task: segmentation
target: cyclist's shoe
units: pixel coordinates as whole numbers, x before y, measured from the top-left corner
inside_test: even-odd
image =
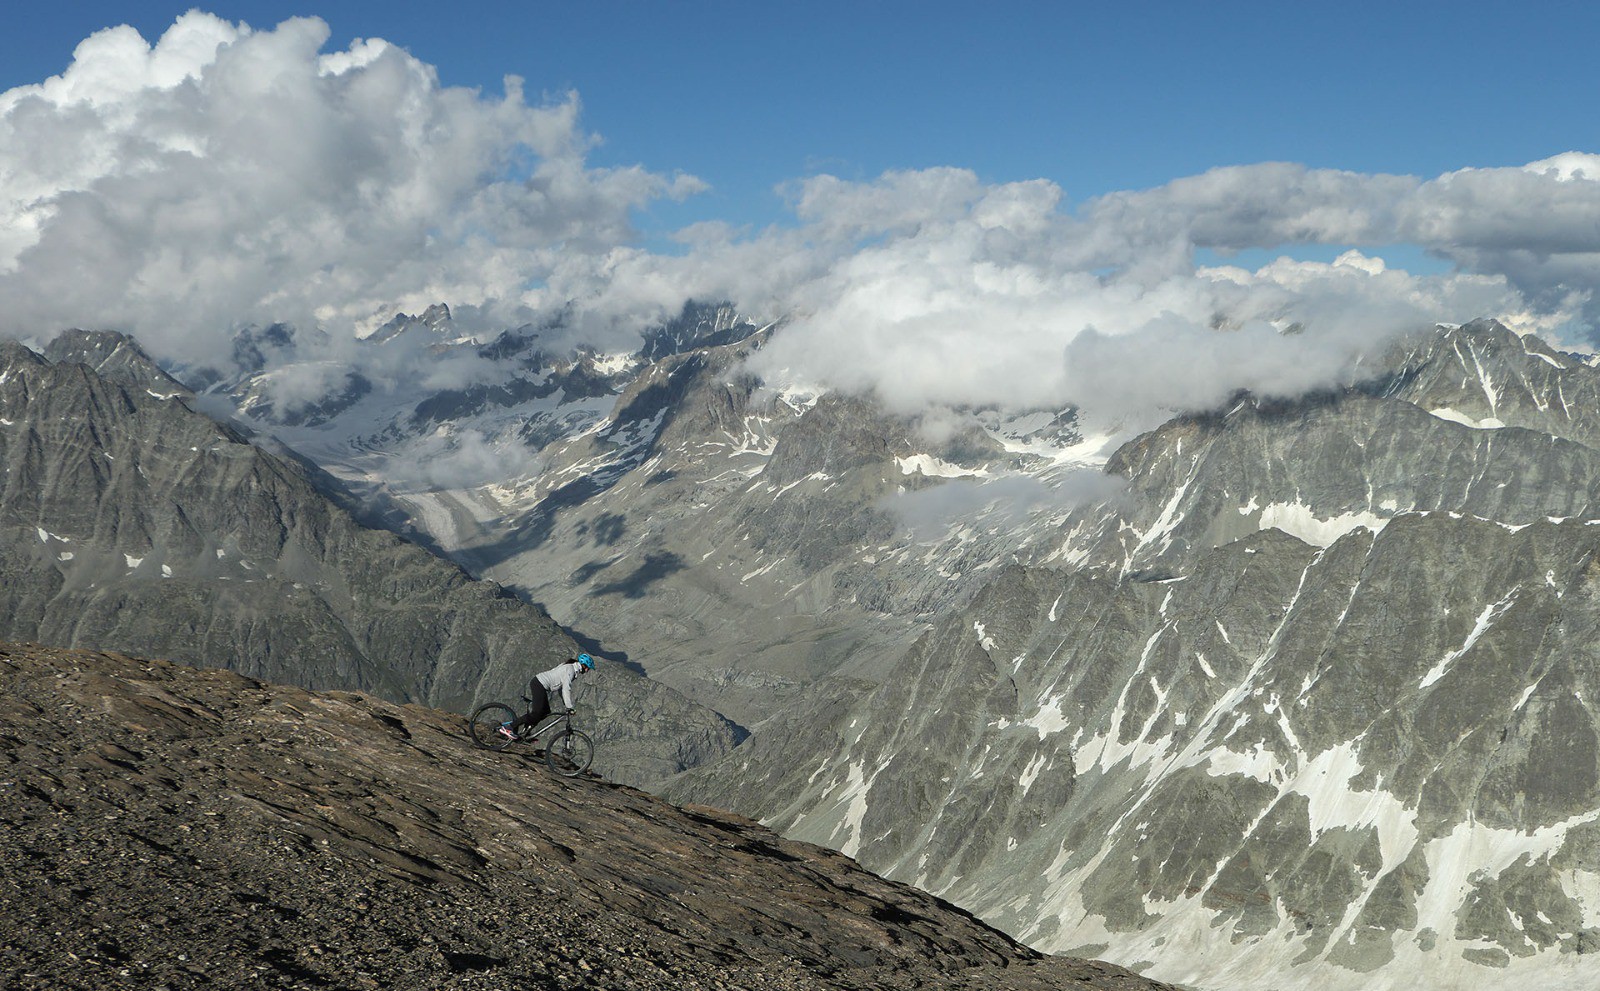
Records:
[[[512,729],[509,723],[500,725],[499,734],[509,740],[516,740],[520,739],[519,735]]]

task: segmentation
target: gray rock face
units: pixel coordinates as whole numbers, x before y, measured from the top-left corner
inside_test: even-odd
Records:
[[[515,698],[533,673],[577,652],[574,642],[543,612],[386,532],[365,529],[316,491],[297,467],[251,445],[241,435],[190,409],[180,397],[158,398],[142,370],[132,382],[107,380],[78,362],[51,363],[18,344],[0,342],[0,575],[0,637],[224,663],[242,673],[323,688],[353,688],[463,711],[484,698]],[[713,714],[617,665],[603,665],[590,690],[604,772],[636,782],[660,777],[732,746],[731,728]]]
[[[132,337],[119,333],[71,329],[63,332],[51,341],[43,354],[50,362],[82,364],[101,376],[143,388],[158,399],[190,395],[189,390],[159,367]]]
[[[1397,358],[1398,374],[1384,377],[1380,392],[1386,397],[1400,399],[1441,416],[1491,428],[1496,424],[1522,427],[1600,448],[1600,429],[1593,414],[1600,405],[1600,379],[1588,357],[1557,352],[1534,336],[1517,336],[1496,321],[1484,320],[1428,337]]]
[[[789,835],[837,846],[872,868],[944,895],[1033,944],[1052,949],[1099,947],[1113,959],[1150,962],[1153,977],[1204,987],[1387,987],[1419,980],[1436,988],[1483,981],[1479,965],[1492,956],[1545,986],[1582,987],[1597,971],[1586,957],[1600,937],[1599,868],[1590,836],[1600,815],[1600,722],[1585,701],[1600,691],[1595,565],[1600,529],[1580,520],[1516,528],[1443,514],[1412,514],[1320,549],[1270,530],[1201,555],[1185,578],[1152,583],[1015,568],[920,641],[885,684],[857,703],[819,705],[776,733],[759,735],[720,764],[687,773],[668,789],[673,798],[737,806]]]
[[[1182,567],[1187,555],[1275,526],[1321,545],[1356,526],[1376,526],[1400,513],[1451,511],[1519,526],[1548,518],[1588,514],[1600,479],[1600,460],[1592,447],[1522,428],[1474,429],[1429,414],[1408,403],[1355,395],[1265,409],[1244,401],[1227,414],[1173,422],[1121,448],[1107,467],[1128,478],[1133,508],[1106,517],[1087,546],[1090,559],[1117,566],[1125,573],[1170,571]]]
[[[673,355],[691,352],[699,349],[720,347],[747,339],[755,328],[744,319],[734,306],[727,304],[707,304],[690,301],[676,318],[659,327],[647,330],[638,356],[646,361],[653,361]]]

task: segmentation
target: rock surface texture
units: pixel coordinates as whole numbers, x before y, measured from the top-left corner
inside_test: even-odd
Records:
[[[1156,991],[1165,987],[1104,963],[1038,955],[937,898],[868,873],[832,850],[787,840],[747,820],[706,808],[681,808],[598,778],[558,779],[523,755],[473,750],[458,716],[350,692],[320,693],[271,685],[234,673],[105,654],[0,644],[0,985],[9,989],[117,987],[783,989],[991,988]]]

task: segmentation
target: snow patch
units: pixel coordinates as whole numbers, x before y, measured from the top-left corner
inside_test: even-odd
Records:
[[[1016,436],[990,431],[1008,453],[1025,454],[1045,459],[1054,467],[1103,468],[1112,453],[1124,438],[1117,433],[1103,433],[1091,435],[1065,447],[1057,446],[1044,439],[1025,441]]]
[[[777,399],[796,413],[803,413],[814,407],[820,399],[828,390],[824,386],[799,383],[792,383],[776,390]]]
[[[635,364],[635,355],[625,352],[607,355],[595,355],[592,359],[593,368],[599,373],[606,376],[615,376],[630,369]]]
[[[1041,740],[1065,729],[1070,725],[1063,706],[1066,696],[1059,696],[1048,700],[1031,716],[1020,723],[1035,730]]]
[[[1256,741],[1248,751],[1241,752],[1225,747],[1219,747],[1204,754],[1205,772],[1214,777],[1241,775],[1263,782],[1271,782],[1281,771],[1280,765],[1274,754],[1266,750],[1263,741]]]
[[[779,557],[761,567],[742,576],[740,580],[742,584],[767,573],[784,560],[784,557]]]
[[[927,454],[917,454],[904,458],[897,457],[895,461],[902,475],[921,474],[928,477],[989,477],[991,473],[984,468],[969,469]]]
[[[986,634],[986,629],[984,624],[975,620],[972,627],[977,634],[981,648],[987,652],[991,652],[995,649],[996,645],[995,641]]]
[[[818,471],[779,488],[769,485],[767,490],[775,493],[773,497],[774,502],[789,491],[801,484],[808,481],[832,481],[832,476],[825,472]]]
[[[1046,754],[1041,753],[1034,758],[1024,769],[1018,780],[1025,795],[1029,790],[1046,764],[1048,759]]]
[[[1259,526],[1263,529],[1278,529],[1315,546],[1328,547],[1340,538],[1358,529],[1364,528],[1376,533],[1386,525],[1387,519],[1371,512],[1352,512],[1322,519],[1310,507],[1300,503],[1271,503],[1262,510]]]
[[[846,780],[834,788],[840,792],[835,799],[835,809],[844,805],[844,815],[832,835],[836,841],[841,833],[847,834],[842,842],[835,847],[847,856],[854,857],[859,853],[861,842],[861,828],[868,806],[868,795],[873,781],[865,776],[863,761],[852,762],[848,769]],[[871,777],[875,779],[877,772]]]
[[[1498,602],[1485,607],[1462,646],[1448,653],[1421,679],[1418,689],[1424,689],[1441,679],[1459,658],[1465,655],[1502,614],[1511,606],[1520,588],[1519,585]]]
[[[1525,352],[1531,356],[1539,359],[1560,370],[1566,370],[1566,366],[1549,355],[1543,353],[1529,348],[1526,338],[1522,338],[1523,347]]]
[[[1474,429],[1500,429],[1506,425],[1496,417],[1488,417],[1481,420],[1475,419],[1450,407],[1442,407],[1428,411],[1434,416],[1444,420],[1461,424]]]

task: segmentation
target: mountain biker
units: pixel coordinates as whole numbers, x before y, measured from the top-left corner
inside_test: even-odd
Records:
[[[508,739],[520,739],[522,734],[536,726],[550,714],[549,693],[560,690],[565,712],[570,715],[573,711],[572,684],[578,674],[595,669],[595,661],[588,653],[581,653],[577,658],[568,660],[546,671],[539,673],[530,684],[532,699],[529,712],[515,720],[501,724],[499,732]]]

